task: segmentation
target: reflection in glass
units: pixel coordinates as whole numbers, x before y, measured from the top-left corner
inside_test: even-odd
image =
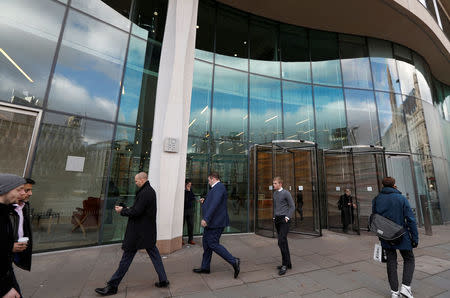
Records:
[[[403,112],[403,103],[400,95],[396,95],[392,93],[376,92],[376,96],[380,129],[382,145],[386,148],[386,151],[408,152],[410,151],[409,147],[406,124]]]
[[[71,0],[71,6],[75,8],[79,9],[91,15],[104,21],[120,28],[128,32],[130,28],[131,23],[128,18],[126,18],[117,11],[102,1],[82,0]]]
[[[250,25],[250,72],[273,76],[278,78],[280,75],[280,63],[278,62],[277,51],[277,45],[278,29],[276,24],[265,21],[259,21],[255,18],[252,18]]]
[[[431,86],[432,86],[430,73],[427,65],[423,58],[418,55],[414,53],[413,55],[417,78],[418,83],[420,91],[420,97],[421,99],[426,101],[432,103],[432,99]]]
[[[198,5],[198,13],[197,26],[196,37],[195,54],[195,58],[205,60],[211,62],[213,61],[214,43],[215,16],[215,8],[214,4],[206,1],[200,1]]]
[[[417,76],[413,65],[407,62],[402,61],[398,60],[397,64],[402,92],[404,94],[408,96],[415,96],[419,97]]]
[[[32,204],[34,218],[38,220],[37,226],[34,230],[34,247],[38,250],[93,244],[98,242],[98,231],[102,218],[101,207],[105,197],[104,193],[106,177],[111,150],[111,143],[114,125],[85,119],[78,116],[68,116],[51,113],[46,113],[44,118],[38,143],[32,178],[37,182],[35,188]],[[81,224],[80,223],[82,216],[89,216]],[[72,161],[72,167],[68,161]]]
[[[281,91],[280,80],[266,78],[254,75],[250,75],[250,141],[256,143],[265,143],[282,138]]]
[[[306,29],[288,25],[281,25],[280,30],[280,45],[282,65],[282,78],[303,82],[311,82],[311,69],[309,50],[309,42]]]
[[[400,93],[400,81],[397,72],[395,61],[393,58],[392,52],[391,43],[387,41],[369,38],[368,41],[370,57],[374,86],[376,90],[380,90],[398,93]]]
[[[116,116],[118,94],[119,94],[125,51],[127,44],[127,34],[75,11],[71,10],[69,13],[61,47],[49,97],[48,108],[90,117],[113,121]]]
[[[134,178],[136,174],[143,171],[148,173],[151,143],[151,131],[145,130],[145,131],[138,127],[117,126],[115,139],[113,144],[111,172],[108,184],[108,193],[103,220],[103,241],[108,242],[122,240],[123,238],[127,222],[127,218],[119,215],[114,211],[114,206],[122,203],[128,206],[132,206],[134,202],[135,193],[137,189]]]
[[[284,139],[305,140],[314,141],[315,137],[314,124],[314,110],[312,96],[312,88],[310,85],[306,85],[283,81],[283,101],[284,123]]]
[[[248,70],[248,22],[246,16],[237,12],[229,11],[225,9],[220,9],[217,14],[216,45],[216,52],[215,63],[243,70]]]
[[[338,42],[336,33],[314,30],[310,30],[310,38],[311,54],[313,78],[313,82],[316,84],[322,84],[336,86],[341,86],[342,84],[341,72],[339,58],[339,53]]]
[[[424,114],[423,110],[422,101],[412,96],[405,96],[403,101],[403,105],[405,114],[411,148],[411,152],[426,155],[430,155],[430,150],[428,136],[426,129]]]
[[[127,62],[121,93],[121,97],[118,121],[124,123],[131,125],[138,125],[142,128],[151,130],[153,126],[153,118],[156,93],[157,75],[152,65],[159,64],[159,56],[154,57],[153,52],[160,52],[160,45],[152,41],[146,42],[131,35],[130,39]]]
[[[368,56],[368,51],[364,37],[342,34],[339,35],[340,43],[341,61],[343,77],[344,86],[357,88],[372,89],[373,87]]]
[[[189,129],[189,136],[197,136],[202,137],[209,135],[210,127],[211,90],[212,88],[212,70],[213,68],[211,64],[204,62],[196,61],[194,63],[194,70],[190,112]]]
[[[145,37],[141,35],[140,36],[146,39],[150,39],[162,42],[163,38],[168,4],[168,0],[133,0],[131,13],[130,18],[132,22],[140,27],[146,31],[140,31],[140,33],[146,33]]]
[[[54,57],[56,45],[60,32],[65,7],[56,2],[48,1],[36,1],[16,0],[14,1],[0,1],[0,100],[28,106],[42,106],[50,71]]]
[[[321,148],[336,149],[348,144],[347,137],[347,128],[346,123],[345,108],[342,89],[316,86],[314,86],[314,100],[315,106],[317,142]]]
[[[248,74],[243,72],[228,69],[217,66],[215,67],[214,82],[213,109],[212,120],[212,130],[214,139],[231,140],[243,140],[247,139],[248,113]]]
[[[351,145],[380,145],[376,108],[373,91],[370,91],[349,89],[345,89],[345,95],[347,114],[348,129],[349,141]]]
[[[230,220],[230,225],[224,231],[229,233],[244,232],[248,232],[248,198],[247,194],[248,180],[248,157],[244,144],[225,142],[218,147],[212,157],[211,168],[219,173],[221,180],[224,184],[227,190],[228,196],[228,213]]]

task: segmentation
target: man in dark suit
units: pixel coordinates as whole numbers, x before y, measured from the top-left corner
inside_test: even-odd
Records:
[[[118,286],[126,273],[138,249],[146,249],[157,273],[160,281],[155,283],[155,287],[166,287],[169,285],[160,254],[156,245],[157,232],[156,225],[156,214],[157,210],[156,199],[156,193],[149,183],[147,173],[141,172],[135,176],[135,182],[139,189],[136,195],[135,201],[132,207],[126,208],[119,206],[115,206],[116,212],[123,216],[129,217],[122,248],[124,252],[118,268],[104,288],[98,288],[94,290],[99,294],[104,296],[116,294]]]
[[[231,265],[233,266],[234,272],[234,278],[237,278],[240,271],[240,259],[232,256],[219,242],[221,236],[225,227],[229,225],[229,219],[227,209],[227,192],[225,186],[220,182],[218,173],[212,172],[208,177],[208,181],[211,188],[206,197],[206,199],[202,199],[202,217],[201,224],[204,229],[203,234],[203,246],[204,252],[201,267],[193,269],[193,272],[210,274],[210,265],[213,251],[215,252]]]

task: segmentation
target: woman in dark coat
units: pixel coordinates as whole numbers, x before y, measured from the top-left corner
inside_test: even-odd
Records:
[[[343,232],[347,233],[348,229],[348,226],[353,223],[354,212],[354,208],[357,205],[353,203],[353,198],[352,198],[350,189],[345,189],[345,193],[344,194],[340,196],[340,198],[338,202],[338,208],[341,212],[341,220],[343,227]]]
[[[382,182],[384,187],[372,202],[372,212],[379,214],[387,218],[404,227],[407,232],[403,235],[398,244],[393,245],[382,239],[381,244],[386,253],[387,261],[387,273],[392,293],[392,297],[400,297],[400,293],[407,297],[413,297],[410,285],[412,280],[415,264],[414,255],[412,249],[418,246],[418,232],[414,215],[407,200],[395,186],[395,179],[391,177],[385,177]],[[403,277],[402,286],[399,292],[398,288],[397,265],[397,249],[399,250],[404,260]]]

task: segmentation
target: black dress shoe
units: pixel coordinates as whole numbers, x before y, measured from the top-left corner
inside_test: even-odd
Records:
[[[169,281],[167,280],[165,281],[155,282],[155,286],[159,288],[165,288],[169,286]]]
[[[117,293],[118,288],[114,286],[108,285],[106,287],[102,288],[97,288],[96,287],[95,292],[103,296],[113,295]]]
[[[236,261],[234,265],[233,264],[234,272],[234,278],[237,278],[240,272],[240,259],[238,258],[236,258]]]
[[[287,267],[286,265],[287,269],[292,269],[292,265],[287,265]],[[280,265],[276,267],[278,268],[276,269],[280,270],[282,267],[282,265]]]
[[[287,266],[281,266],[280,270],[279,271],[279,275],[284,275],[287,271]]]
[[[202,273],[209,274],[210,272],[210,270],[209,269],[195,268],[193,270],[194,273],[200,273],[198,274]]]

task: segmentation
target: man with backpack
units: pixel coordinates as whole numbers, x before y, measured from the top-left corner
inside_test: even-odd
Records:
[[[382,182],[383,186],[382,191],[372,200],[372,213],[380,215],[404,227],[407,232],[397,239],[393,241],[388,241],[381,239],[381,245],[386,252],[387,262],[387,273],[389,282],[391,289],[391,298],[401,297],[401,295],[412,298],[411,283],[415,266],[415,261],[413,252],[413,248],[417,247],[418,243],[418,232],[414,215],[407,200],[395,186],[395,179],[391,177],[385,177]],[[397,271],[397,254],[396,250],[399,250],[404,260],[402,283],[401,289],[399,290]]]

